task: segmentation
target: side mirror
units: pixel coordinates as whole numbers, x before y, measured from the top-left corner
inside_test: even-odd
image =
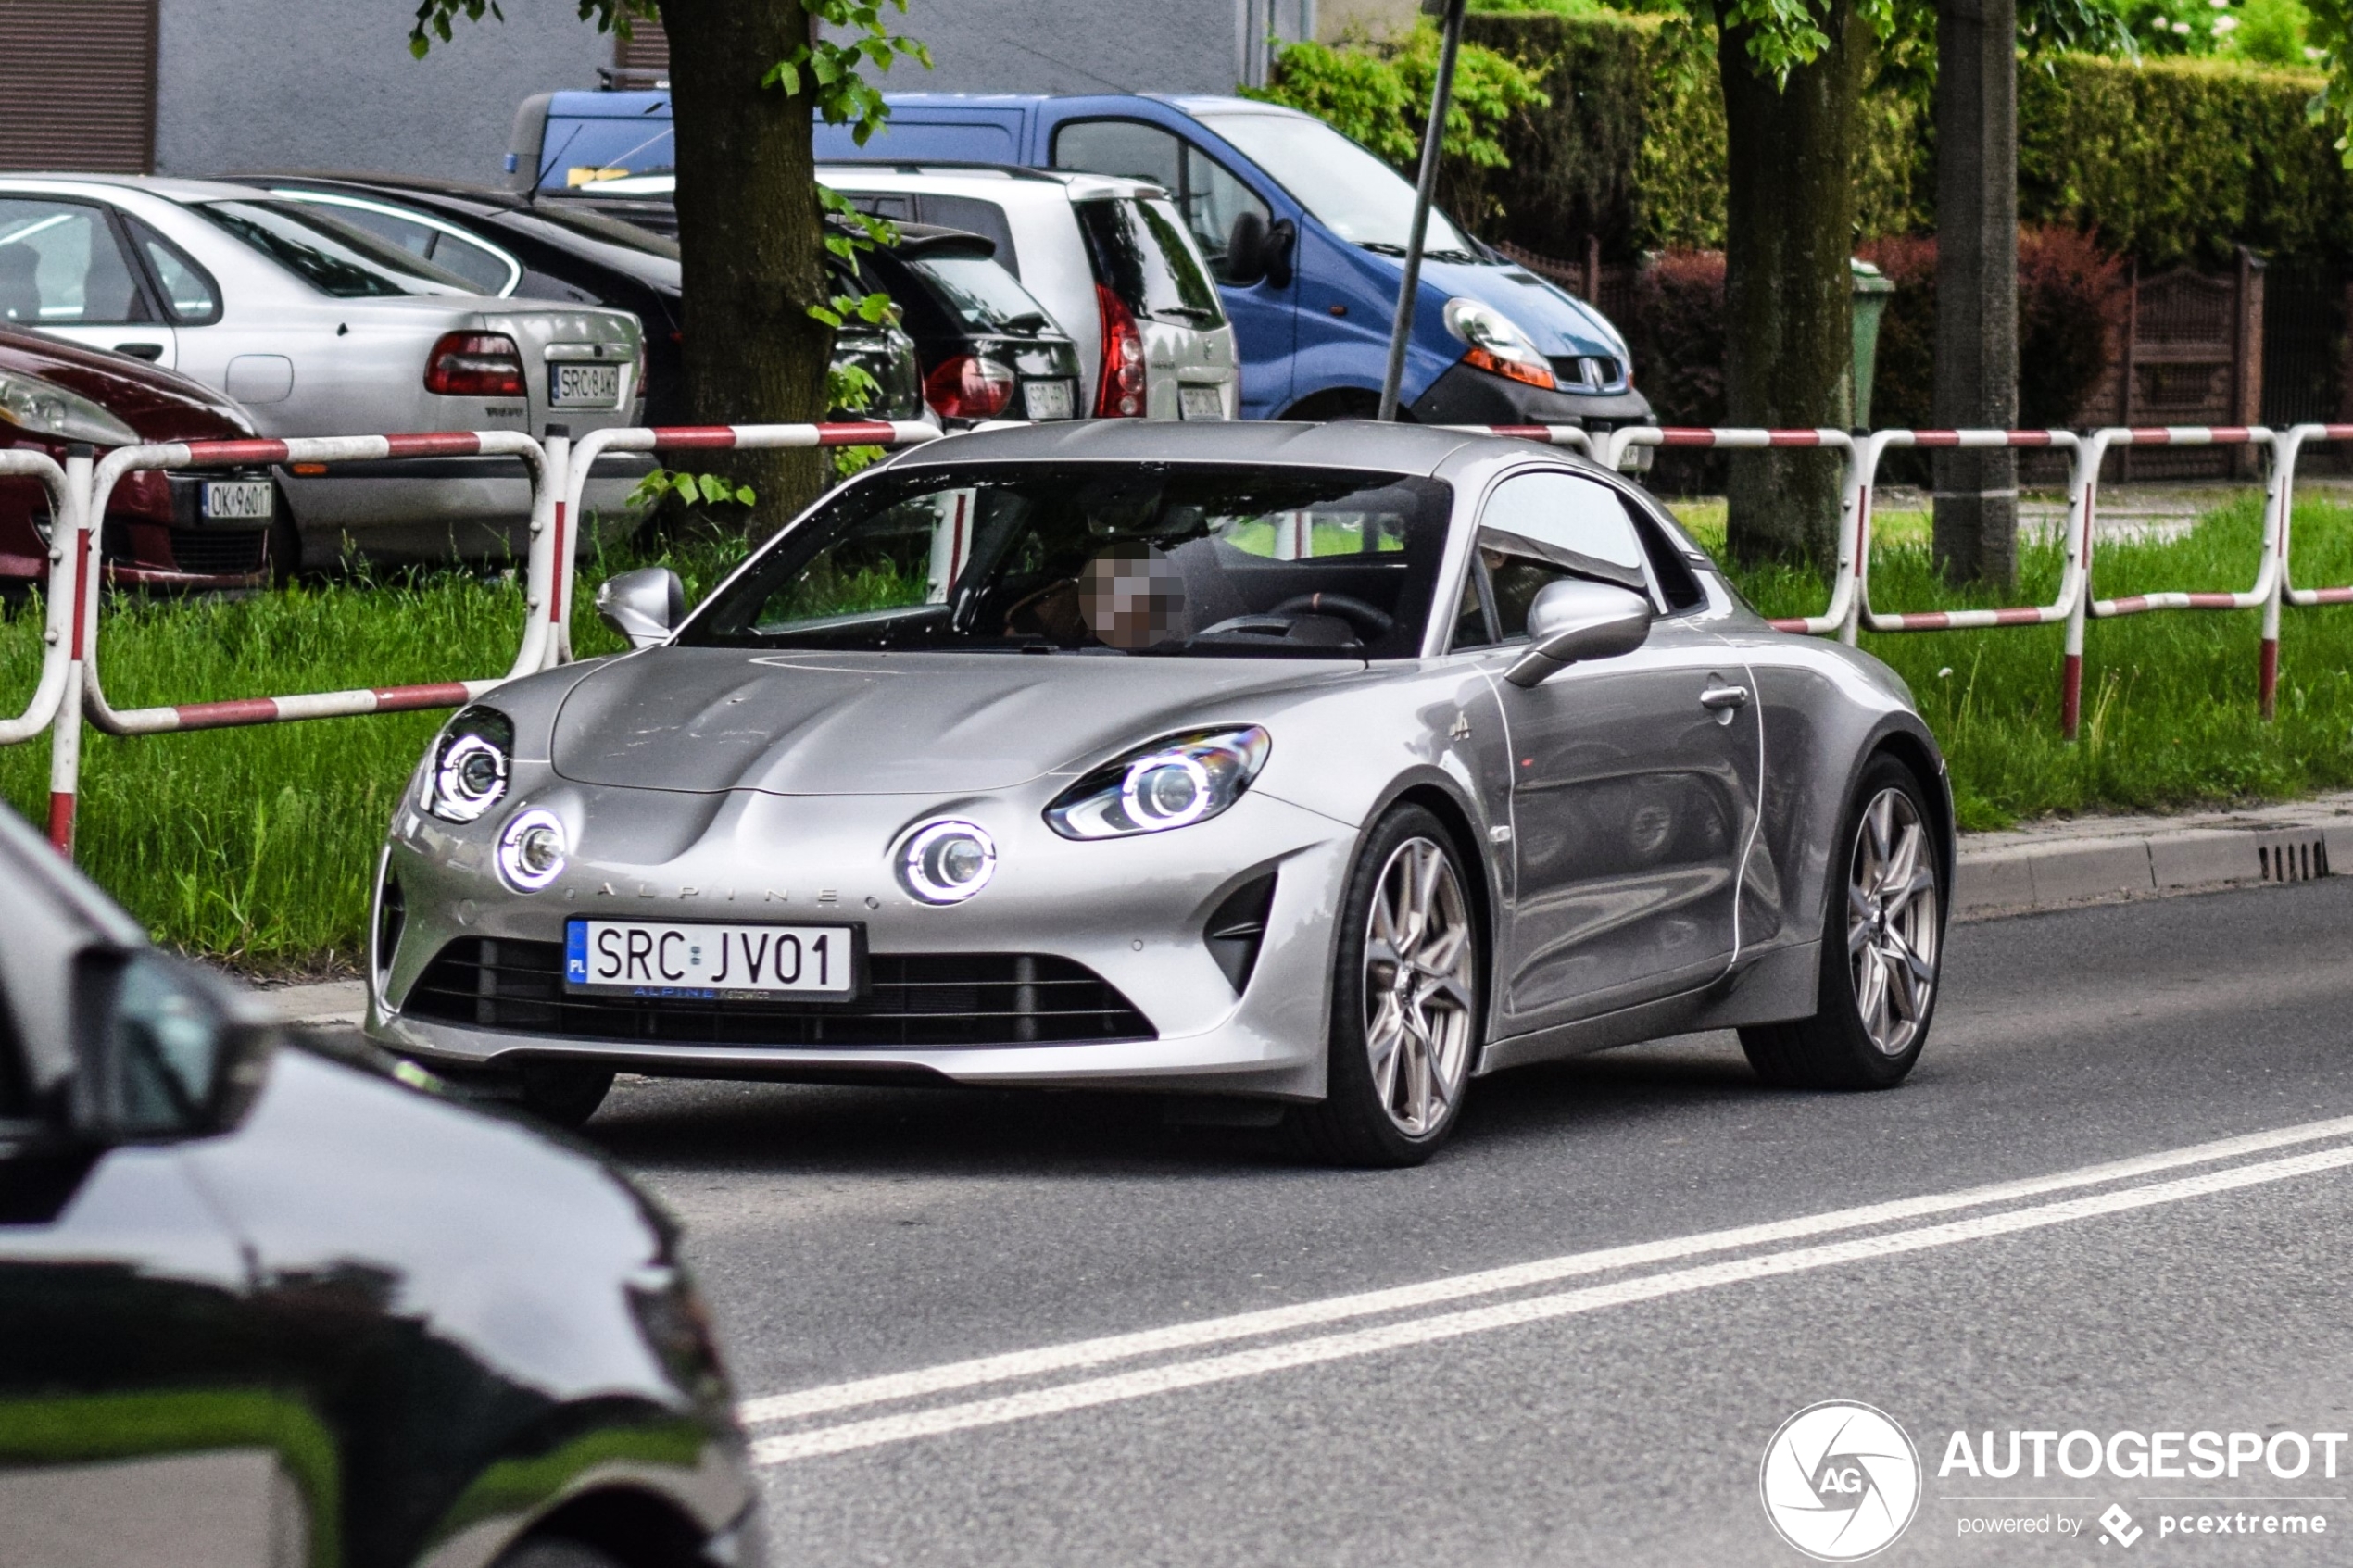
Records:
[[[1582,579],[1565,578],[1549,583],[1536,595],[1527,618],[1532,644],[1506,672],[1505,679],[1519,687],[1533,687],[1562,668],[1576,662],[1617,657],[1635,650],[1646,641],[1654,612],[1648,598],[1620,587]]]
[[[240,1121],[262,1085],[281,1029],[260,1001],[196,966],[146,949],[123,958],[94,956],[83,961],[78,979],[84,1018],[73,1098],[73,1126],[82,1136],[102,1144],[180,1139],[223,1132]]]
[[[599,618],[637,649],[664,642],[685,618],[685,590],[676,573],[666,568],[644,568],[610,577],[598,586],[594,604]]]
[[[1244,288],[1264,282],[1278,288],[1288,286],[1292,277],[1290,255],[1297,232],[1290,220],[1280,220],[1270,227],[1258,212],[1246,210],[1237,215],[1229,231],[1226,252],[1226,282]]]

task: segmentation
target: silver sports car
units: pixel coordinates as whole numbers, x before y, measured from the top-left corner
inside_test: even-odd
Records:
[[[1941,754],[1895,675],[1853,648],[1772,632],[1646,493],[1554,449],[1406,426],[1100,422],[970,433],[906,452],[830,494],[692,610],[663,570],[612,578],[599,603],[635,650],[515,681],[452,718],[422,761],[392,823],[374,917],[370,1033],[394,1051],[498,1085],[553,1119],[585,1119],[615,1072],[802,1080],[1088,1085],[1256,1099],[1321,1157],[1355,1164],[1424,1160],[1457,1121],[1470,1080],[1513,1066],[1692,1030],[1733,1026],[1768,1081],[1818,1087],[1892,1086],[1922,1050],[1933,1009],[1953,848]]]

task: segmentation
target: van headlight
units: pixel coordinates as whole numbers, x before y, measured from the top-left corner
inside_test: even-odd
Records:
[[[477,706],[465,709],[450,721],[436,741],[433,762],[426,774],[424,807],[434,815],[454,823],[475,822],[498,802],[507,793],[513,742],[513,722],[496,709]]]
[[[1545,390],[1555,390],[1556,383],[1549,362],[1516,324],[1494,307],[1475,299],[1460,296],[1448,300],[1442,311],[1447,331],[1468,346],[1463,360],[1475,368]]]
[[[1086,841],[1172,830],[1210,819],[1233,806],[1263,767],[1272,745],[1264,728],[1247,726],[1181,734],[1148,744],[1089,771],[1055,799],[1046,811],[1047,823],[1063,837]]]

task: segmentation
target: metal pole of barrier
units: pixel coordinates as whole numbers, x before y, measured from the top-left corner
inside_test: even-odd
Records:
[[[48,579],[44,588],[44,618],[41,663],[34,691],[20,715],[0,720],[0,746],[20,744],[47,730],[58,709],[65,684],[75,591],[72,519],[76,508],[67,472],[44,452],[31,448],[0,448],[0,474],[37,479],[48,495],[51,521],[46,546]]]
[[[2094,532],[2099,471],[2111,441],[2122,432],[2109,429],[2092,432],[2079,445],[2071,483],[2068,573],[2076,586],[2068,611],[2064,646],[2061,700],[2061,738],[2072,744],[2080,731],[2082,663],[2092,582]]]
[[[548,570],[544,590],[548,628],[540,669],[553,668],[571,659],[570,619],[573,578],[581,519],[578,509],[570,505],[568,478],[571,445],[568,426],[549,425],[543,445],[547,459],[543,483],[554,499],[552,523],[554,532],[548,554]]]
[[[93,446],[79,443],[69,446],[66,470],[69,515],[58,518],[52,530],[66,542],[66,582],[61,590],[53,579],[52,592],[70,595],[67,660],[59,707],[51,729],[51,778],[47,829],[50,844],[70,860],[74,852],[82,732],[82,692],[96,586],[95,530],[92,503]]]
[[[539,447],[539,460],[535,469],[532,514],[526,552],[524,630],[506,678],[513,679],[536,672],[547,666],[553,638],[550,619],[556,596],[552,587],[555,555],[566,513],[564,486],[547,448],[560,441],[569,447],[568,438],[555,433],[565,427],[550,426]]]
[[[2259,711],[2263,722],[2275,721],[2281,612],[2287,575],[2287,555],[2295,470],[2309,427],[2299,426],[2277,433],[2267,487],[2266,546],[2272,566],[2269,590],[2264,596],[2259,655]]]
[[[2281,555],[2281,574],[2284,600],[2288,604],[2301,608],[2325,604],[2353,604],[2353,585],[2324,586],[2310,588],[2296,588],[2289,579],[2289,560],[2292,548],[2292,518],[2284,516]],[[2353,439],[2353,424],[2309,424],[2296,427],[2295,433],[2305,439],[2333,443]]]

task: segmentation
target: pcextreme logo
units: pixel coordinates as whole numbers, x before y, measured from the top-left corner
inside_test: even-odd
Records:
[[[1892,1418],[1870,1405],[1827,1400],[1802,1410],[1783,1424],[1768,1445],[1760,1472],[1760,1495],[1768,1522],[1789,1545],[1818,1561],[1842,1562],[1869,1558],[1895,1541],[1912,1523],[1921,1497],[1921,1464],[1910,1438]]]

